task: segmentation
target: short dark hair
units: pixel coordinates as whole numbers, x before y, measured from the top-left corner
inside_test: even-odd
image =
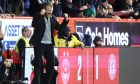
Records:
[[[101,41],[102,41],[101,37],[99,36],[95,36],[93,43],[96,44],[96,42]]]
[[[51,2],[47,2],[47,3],[42,4],[42,8],[46,8],[48,6],[53,7],[53,4]]]

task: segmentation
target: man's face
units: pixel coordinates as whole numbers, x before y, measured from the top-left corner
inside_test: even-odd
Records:
[[[24,36],[28,38],[32,37],[31,36],[31,32],[32,33],[30,29],[28,28],[26,28],[24,32]]]
[[[53,11],[53,7],[49,6],[46,6],[45,11],[46,11],[45,15],[48,17],[51,17]]]

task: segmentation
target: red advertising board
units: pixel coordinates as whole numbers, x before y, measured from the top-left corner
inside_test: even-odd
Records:
[[[119,84],[119,49],[117,48],[98,48],[94,49],[94,84]]]
[[[80,66],[78,64],[78,57],[79,57],[81,53],[80,54],[80,49],[68,48],[59,48],[58,51],[59,53],[58,54],[59,58],[58,56],[59,60],[59,65],[58,69],[59,73],[58,80],[58,84],[81,84],[81,80],[77,78],[79,78],[80,75],[81,77],[81,72],[78,73],[78,69]]]
[[[59,60],[59,65],[58,69],[59,73],[58,78],[58,83],[56,84],[93,84],[93,48],[83,48],[85,49],[79,48],[59,48],[58,50],[59,54],[58,52]]]

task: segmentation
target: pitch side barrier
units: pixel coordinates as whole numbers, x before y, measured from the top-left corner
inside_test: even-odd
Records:
[[[109,48],[106,47],[102,48],[55,48],[55,54],[58,58],[59,62],[59,66],[57,66],[57,69],[59,73],[57,79],[57,84],[140,84],[140,79],[139,81],[140,75],[140,66],[139,68],[140,60],[139,62],[140,56],[139,57],[140,52],[140,48],[131,47],[115,48]],[[32,58],[34,54],[33,48],[26,48],[25,61],[25,77],[29,79],[29,83],[30,83],[34,75],[33,72],[33,67],[31,64],[31,58]]]

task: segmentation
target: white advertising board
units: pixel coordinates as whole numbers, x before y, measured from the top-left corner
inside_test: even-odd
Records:
[[[4,50],[8,49],[9,48],[14,47],[15,44],[18,39],[22,34],[21,31],[24,26],[30,26],[28,27],[32,28],[31,25],[32,19],[2,19],[1,22],[1,28],[4,35],[3,46],[4,46]]]

